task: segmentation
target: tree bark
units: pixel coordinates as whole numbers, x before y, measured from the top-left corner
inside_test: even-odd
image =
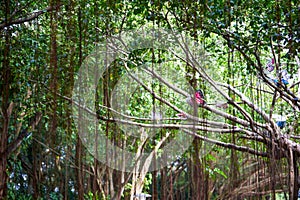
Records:
[[[289,196],[291,200],[297,200],[298,198],[298,192],[299,188],[298,181],[298,173],[297,160],[297,156],[290,148],[289,153],[289,169],[290,167],[289,174]]]
[[[83,173],[82,156],[82,144],[81,139],[77,136],[76,149],[75,161],[77,169],[76,170],[77,189],[78,195],[77,199],[82,200],[84,199],[84,194],[83,177]]]
[[[3,69],[1,70],[1,74],[3,79],[3,83],[1,88],[2,94],[1,96],[2,100],[1,104],[2,120],[1,119],[2,128],[0,138],[0,199],[6,198],[5,197],[7,193],[7,181],[8,177],[6,167],[7,169],[7,166],[8,152],[6,151],[8,143],[8,129],[9,123],[10,113],[8,113],[9,101],[11,76],[11,72],[9,64],[10,38],[9,36],[10,32],[9,28],[6,32],[5,38],[5,42],[3,60]],[[10,11],[9,10],[9,0],[5,1],[5,18],[6,20],[8,16]]]
[[[191,175],[192,185],[192,199],[197,200],[204,200],[208,199],[208,191],[206,190],[206,186],[204,173],[203,164],[201,161],[200,156],[200,146],[201,140],[200,140],[196,138],[193,143],[194,151],[192,155],[192,167],[191,165],[192,171]]]

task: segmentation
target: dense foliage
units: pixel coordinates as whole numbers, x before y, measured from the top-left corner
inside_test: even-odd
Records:
[[[1,2],[0,17],[0,92],[0,199],[132,199],[138,193],[150,193],[153,199],[255,199],[268,198],[297,199],[299,184],[298,172],[300,149],[299,140],[300,82],[300,62],[297,56],[300,46],[300,3],[295,0],[243,0],[167,1],[161,0],[149,1],[125,0],[107,1],[103,0],[71,1],[58,0],[44,1],[16,1],[6,0]],[[171,162],[159,169],[158,161],[151,164],[134,162],[124,168],[117,170],[101,160],[97,154],[107,153],[106,161],[117,159],[118,155],[109,154],[107,144],[108,140],[117,147],[128,150],[136,155],[155,150],[149,159],[164,161],[173,156]],[[172,139],[185,138],[193,138],[182,155],[174,155],[165,148]],[[198,89],[204,92],[205,104],[195,108],[186,102],[186,98]],[[131,44],[121,43],[117,36],[122,36],[132,32],[134,40]],[[147,38],[153,30],[165,30],[156,35],[148,45]],[[285,117],[285,125],[282,129],[275,116]],[[80,121],[88,111],[93,121]],[[86,73],[98,74],[102,76],[90,80]],[[91,138],[81,136],[86,130],[94,133]],[[83,128],[85,123],[93,122],[95,126]],[[109,63],[100,74],[96,69]],[[274,67],[273,71],[266,69],[268,62]],[[90,72],[81,71],[84,65],[89,67]],[[153,134],[151,138],[145,138],[144,133]],[[284,80],[284,72],[292,76]],[[120,53],[116,57],[109,50]],[[105,46],[107,55],[101,53]],[[93,105],[90,111],[85,105]]]

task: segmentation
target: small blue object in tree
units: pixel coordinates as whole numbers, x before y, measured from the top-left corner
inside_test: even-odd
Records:
[[[286,121],[277,121],[276,123],[280,129],[283,129],[285,127],[286,123]]]
[[[286,70],[282,70],[279,72],[279,76],[281,77],[281,83],[285,85],[288,85],[289,83],[290,76]],[[279,86],[279,80],[276,78],[271,78],[271,80],[277,85],[275,86]]]
[[[288,80],[282,79],[281,78],[281,83],[285,85],[288,85],[289,84]],[[279,81],[275,79],[272,79],[273,81],[276,85],[277,86],[279,86]]]
[[[275,114],[272,116],[276,121],[276,123],[279,128],[282,129],[286,126],[286,119],[288,119],[284,116]]]

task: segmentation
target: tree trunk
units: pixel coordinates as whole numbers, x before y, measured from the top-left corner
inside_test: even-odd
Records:
[[[167,188],[167,184],[166,180],[167,181],[166,177],[167,173],[167,169],[169,168],[166,167],[162,169],[161,170],[161,176],[160,185],[160,189],[161,199],[166,199],[167,197],[167,192],[168,186]]]
[[[289,186],[290,184],[289,196],[291,200],[297,200],[298,198],[298,192],[299,188],[298,183],[298,172],[297,161],[297,157],[295,153],[294,153],[291,148],[289,154],[290,155],[289,162],[290,160],[289,165],[290,168],[289,173]]]
[[[7,181],[8,177],[6,167],[7,169],[7,164],[8,154],[7,150],[8,142],[8,130],[10,114],[8,111],[10,87],[10,79],[11,73],[9,63],[9,57],[10,41],[9,36],[10,32],[8,27],[8,29],[6,32],[5,38],[5,42],[3,60],[3,69],[1,69],[1,76],[3,79],[3,83],[0,91],[1,91],[2,95],[1,96],[2,99],[1,106],[2,117],[1,122],[2,125],[0,134],[0,199],[1,199],[5,198],[7,191]],[[9,1],[5,1],[5,10],[6,8],[5,15],[5,19],[8,19],[9,11]]]
[[[205,184],[205,180],[203,168],[203,165],[201,161],[199,152],[200,150],[201,141],[197,139],[195,139],[193,143],[194,151],[192,157],[191,169],[192,171],[191,175],[192,185],[192,199],[195,200],[206,200],[208,197],[208,192],[206,189]]]
[[[84,193],[83,178],[83,174],[82,157],[82,144],[81,140],[78,135],[76,146],[76,153],[75,162],[77,167],[76,172],[77,187],[78,197],[77,199],[82,200],[84,199]]]
[[[2,199],[6,196],[7,190],[7,178],[8,178],[6,169],[7,165],[7,153],[5,152],[7,145],[7,135],[8,125],[8,121],[4,116],[3,124],[3,128],[1,138],[0,159],[0,199]]]
[[[152,178],[153,176],[152,181],[152,200],[156,200],[158,199],[158,195],[157,180],[157,172],[156,170],[152,172]],[[153,160],[155,168],[156,166],[156,155],[154,155],[154,159]]]

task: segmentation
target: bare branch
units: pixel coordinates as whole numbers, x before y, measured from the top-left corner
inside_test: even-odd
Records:
[[[19,24],[21,24],[25,22],[31,21],[35,19],[41,15],[47,12],[57,9],[60,9],[58,8],[62,5],[57,5],[55,6],[50,6],[42,10],[37,11],[30,14],[30,15],[23,18],[20,18],[13,20],[6,21],[0,24],[0,29],[2,29],[9,26]]]
[[[207,142],[218,145],[223,147],[237,150],[243,152],[245,152],[259,156],[266,157],[268,157],[268,154],[264,152],[262,152],[252,149],[248,147],[240,146],[230,143],[226,143],[212,139],[208,138],[204,136],[199,135],[193,132],[187,130],[183,130],[183,131],[204,141]]]

